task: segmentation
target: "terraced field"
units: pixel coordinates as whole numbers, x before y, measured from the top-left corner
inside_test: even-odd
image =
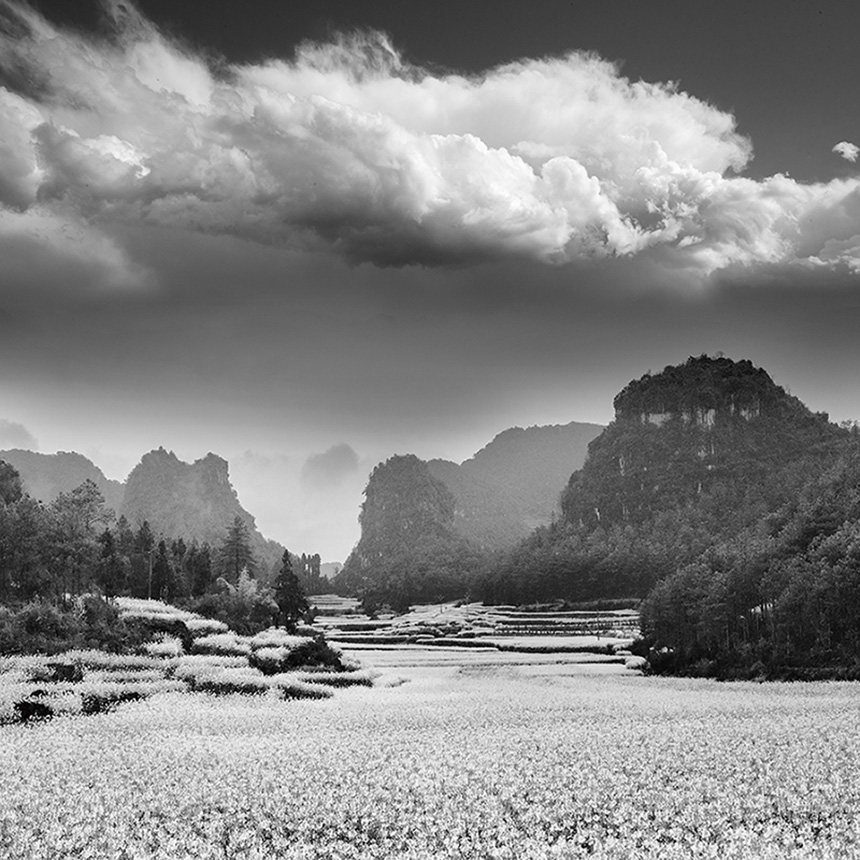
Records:
[[[639,616],[635,611],[625,610],[594,612],[579,611],[531,612],[509,607],[486,607],[481,604],[445,604],[414,607],[408,614],[371,619],[358,613],[357,601],[332,595],[317,595],[309,599],[319,612],[315,624],[325,631],[328,638],[344,646],[355,647],[366,646],[375,648],[408,644],[430,647],[452,647],[523,651],[616,653],[623,657],[629,644],[639,634]]]
[[[291,654],[301,655],[301,649],[310,646],[317,631],[308,628],[303,635],[291,635],[274,628],[252,636],[239,636],[228,629],[226,625],[154,600],[117,599],[123,616],[148,620],[169,629],[181,630],[183,637],[158,632],[139,654],[115,654],[94,650],[70,651],[57,655],[0,656],[0,725],[58,715],[93,714],[130,702],[167,692],[200,691],[218,694],[234,693],[264,694],[281,698],[324,698],[332,695],[332,687],[373,683],[370,675],[347,663],[348,672],[288,670]]]

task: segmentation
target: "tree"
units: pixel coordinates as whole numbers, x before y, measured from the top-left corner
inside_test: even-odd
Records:
[[[101,549],[97,570],[97,580],[105,595],[109,599],[115,597],[123,587],[126,572],[123,560],[119,554],[114,537],[110,530],[106,529],[98,538]]]
[[[232,523],[227,529],[227,533],[218,551],[217,562],[217,573],[233,585],[238,583],[239,575],[245,568],[252,576],[256,574],[258,565],[250,544],[250,536],[247,524],[237,515]]]
[[[187,561],[191,592],[193,596],[202,596],[208,591],[213,581],[210,545],[205,542],[199,549],[194,543],[188,552]]]
[[[152,593],[164,601],[168,601],[175,595],[175,580],[173,562],[171,555],[168,549],[166,541],[160,540],[155,552],[152,567]]]
[[[52,579],[48,567],[52,555],[53,545],[52,519],[46,508],[27,494],[16,502],[0,506],[0,602],[27,600],[39,595],[48,595],[52,589]]]
[[[283,625],[288,631],[294,631],[298,621],[310,608],[298,578],[294,572],[289,552],[285,550],[282,560],[282,565],[274,584],[275,600],[278,606]]]
[[[62,589],[63,599],[71,586],[79,594],[84,588],[84,572],[94,568],[97,556],[97,527],[107,525],[113,518],[113,513],[105,508],[103,495],[94,482],[88,479],[79,486],[67,493],[60,493],[51,506],[55,524],[55,537],[57,558],[63,583]]]
[[[144,520],[134,535],[133,544],[133,552],[131,558],[131,591],[134,596],[151,598],[152,594],[151,584],[152,580],[152,569],[155,540],[152,530],[148,521]]]
[[[126,517],[122,514],[117,521],[115,531],[115,542],[118,554],[123,557],[130,559],[135,550],[135,536]]]
[[[0,504],[10,504],[19,500],[23,496],[22,486],[19,474],[15,468],[5,461],[0,460]]]

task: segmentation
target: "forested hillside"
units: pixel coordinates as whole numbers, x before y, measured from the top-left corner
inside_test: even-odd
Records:
[[[860,658],[856,610],[860,605],[860,557],[854,547],[860,532],[860,443],[856,430],[833,425],[825,414],[813,413],[749,362],[703,356],[632,382],[615,398],[615,420],[591,444],[584,468],[572,476],[562,498],[562,519],[535,532],[480,577],[474,592],[487,601],[520,603],[557,598],[576,600],[612,597],[644,597],[643,626],[657,664],[670,670],[721,673],[767,672],[829,671],[826,665],[845,667]]]

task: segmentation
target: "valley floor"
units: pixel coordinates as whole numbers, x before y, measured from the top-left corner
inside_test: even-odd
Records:
[[[61,858],[467,858],[840,858],[860,856],[860,690],[852,683],[762,684],[643,677],[597,655],[500,652],[414,647],[356,650],[355,657],[379,672],[374,688],[354,687],[321,701],[166,692],[94,717],[63,716],[39,725],[7,725],[0,730],[0,856],[11,860]]]

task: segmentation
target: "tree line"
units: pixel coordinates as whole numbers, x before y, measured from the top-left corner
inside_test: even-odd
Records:
[[[320,573],[320,554],[295,556],[285,550],[279,564],[272,570],[263,570],[253,551],[248,526],[238,515],[226,528],[222,540],[216,545],[186,541],[182,536],[155,535],[146,519],[133,527],[123,515],[117,520],[96,484],[89,480],[46,505],[26,494],[16,469],[0,459],[0,605],[15,607],[37,600],[66,605],[77,596],[96,593],[109,599],[118,596],[158,599],[184,605],[211,617],[220,617],[236,629],[258,629],[280,621],[292,624],[308,610],[304,594],[318,592],[327,583]]]

